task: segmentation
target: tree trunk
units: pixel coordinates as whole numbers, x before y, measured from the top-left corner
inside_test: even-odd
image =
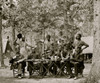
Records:
[[[1,67],[5,66],[4,65],[4,60],[2,50],[2,9],[0,5],[0,55],[1,63]]]
[[[90,71],[89,75],[86,81],[86,83],[98,83],[98,81],[100,78],[100,0],[94,0],[94,45],[93,58],[92,67]]]
[[[67,27],[68,22],[68,18],[69,19],[67,15],[68,10],[66,13],[66,9],[68,9],[67,6],[68,4],[66,0],[64,0],[64,12],[63,10],[64,16],[64,28],[67,34],[66,33],[67,38],[69,38],[69,34],[70,35],[68,31],[68,27],[67,29],[68,25]]]
[[[12,41],[16,40],[15,39],[15,29],[16,28],[12,27]],[[12,44],[13,51],[15,51],[15,46],[13,45],[13,41]]]
[[[15,25],[12,21],[11,25],[12,27],[12,41],[16,40],[15,39]],[[15,48],[12,42],[12,47],[14,52],[15,50]],[[13,3],[13,0],[10,0],[10,5],[14,4]],[[14,20],[14,17],[10,18]],[[12,11],[11,8],[10,11]]]

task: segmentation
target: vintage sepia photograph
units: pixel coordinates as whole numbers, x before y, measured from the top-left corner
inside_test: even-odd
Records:
[[[0,83],[100,83],[100,0],[0,0]]]

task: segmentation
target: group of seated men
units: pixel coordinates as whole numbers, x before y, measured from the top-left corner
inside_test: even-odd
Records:
[[[83,76],[84,62],[84,56],[82,56],[82,51],[88,47],[89,45],[85,43],[85,42],[81,40],[81,34],[77,34],[75,38],[75,42],[73,44],[71,43],[63,43],[63,42],[59,44],[56,42],[51,44],[47,44],[47,48],[46,48],[45,52],[42,57],[38,57],[40,54],[37,53],[35,49],[32,53],[29,54],[27,59],[34,59],[32,58],[36,59],[41,58],[41,59],[45,58],[43,59],[48,59],[54,62],[54,64],[50,66],[51,67],[47,66],[50,64],[46,63],[44,65],[45,67],[49,67],[49,71],[50,72],[54,75],[58,75],[58,69],[56,68],[60,68],[62,72],[60,73],[63,74],[65,70],[64,70],[66,67],[66,73],[67,71],[68,78],[73,78],[73,76],[75,80],[76,79],[78,78],[78,74],[81,74],[79,75]],[[41,74],[44,75],[46,75],[47,74],[46,69],[47,68],[43,68],[43,70]],[[30,66],[28,64],[28,68],[27,66],[29,72],[30,78],[32,75],[32,70],[33,69],[29,70]],[[24,67],[27,65],[22,66],[23,65],[22,63],[21,61],[17,61],[17,65],[19,62],[19,64],[21,63],[22,65],[18,65],[21,66],[19,69],[20,70],[21,67]],[[34,63],[30,62],[31,66],[33,66],[33,64]],[[21,74],[20,74],[21,72],[19,72],[19,76],[21,76]],[[74,68],[74,72],[73,74],[73,70]],[[62,69],[63,64],[64,66]],[[48,42],[50,41],[49,39]],[[74,48],[74,52],[73,50]]]

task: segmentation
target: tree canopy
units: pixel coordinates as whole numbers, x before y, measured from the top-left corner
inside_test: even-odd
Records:
[[[73,35],[78,31],[83,31],[81,32],[86,33],[90,35],[90,29],[92,28],[93,14],[93,0],[13,0],[7,1],[9,0],[3,2],[3,19],[4,21],[3,26],[6,27],[10,26],[14,27],[17,31],[21,31],[25,33],[31,30],[35,32],[42,33],[44,29],[50,28],[51,29],[60,29],[61,31],[64,30],[67,32],[66,35],[72,35],[70,34],[74,33]],[[87,25],[91,25],[87,27]],[[11,3],[10,1],[11,1],[13,2]]]

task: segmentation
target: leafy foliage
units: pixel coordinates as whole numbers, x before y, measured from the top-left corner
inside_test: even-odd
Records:
[[[81,31],[80,30],[87,33],[91,33],[90,32],[86,32],[84,26],[87,28],[87,27],[85,26],[89,21],[91,25],[91,23],[93,19],[93,0],[16,0],[17,5],[16,3],[11,4],[8,2],[4,2],[3,9],[3,19],[6,20],[6,24],[2,24],[7,27],[10,26],[14,27],[17,31],[21,31],[25,33],[31,30],[40,33],[44,32],[42,31],[48,28],[56,29],[60,29],[60,31],[66,30],[65,31],[67,32],[66,35],[71,35],[73,32],[73,36],[77,31]],[[90,31],[89,29],[88,31]]]

